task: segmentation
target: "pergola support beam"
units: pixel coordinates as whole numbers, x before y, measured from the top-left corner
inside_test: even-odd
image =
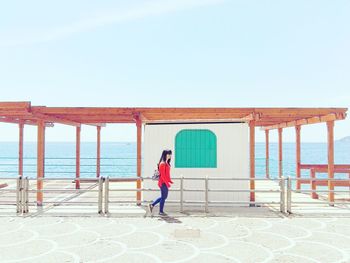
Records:
[[[288,122],[284,122],[277,124],[269,126],[262,127],[261,129],[264,130],[269,130],[283,128],[291,127],[309,124],[313,124],[338,120],[342,120],[346,118],[346,114],[340,113],[332,113],[326,115],[313,117],[305,119],[302,119],[294,121]]]

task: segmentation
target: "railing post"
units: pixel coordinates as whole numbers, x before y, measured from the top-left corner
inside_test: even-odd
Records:
[[[208,176],[206,176],[205,179],[205,212],[207,213],[209,212],[208,208],[209,198],[208,193],[209,195],[208,181],[209,183]]]
[[[280,177],[280,212],[284,213],[285,211],[285,179],[282,175],[282,177]]]
[[[105,180],[104,199],[104,204],[105,202],[104,207],[105,205],[104,209],[104,213],[107,214],[109,213],[109,176],[107,176]]]
[[[26,193],[25,188],[26,190],[26,178],[23,178],[22,176],[21,182],[21,186],[20,190],[21,189],[20,195],[21,200],[20,211],[22,214],[25,213]]]
[[[310,178],[311,176],[310,180],[311,190],[312,190],[311,195],[312,199],[318,199],[318,194],[316,192],[317,188],[315,178],[316,180],[316,173],[315,169],[310,169]]]
[[[98,180],[98,213],[101,214],[102,212],[102,201],[103,195],[102,197],[103,193],[103,177],[99,177]]]
[[[181,176],[180,183],[180,211],[182,214],[183,210],[183,190],[184,182],[184,178],[185,177]]]
[[[24,183],[24,190],[23,188],[24,194],[24,208],[23,213],[28,213],[29,211],[29,199],[28,201],[29,197],[29,181],[28,177],[26,177]]]
[[[292,190],[292,181],[291,177],[288,177],[287,186],[287,213],[291,214],[292,213],[291,210],[291,206],[292,198],[291,200]]]
[[[22,176],[21,176],[17,178],[16,191],[16,212],[18,213],[22,212],[21,206],[22,200],[21,201],[22,193],[21,195],[22,181]]]

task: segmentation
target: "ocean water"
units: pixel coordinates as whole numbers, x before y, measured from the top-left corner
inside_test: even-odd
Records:
[[[105,142],[101,144],[101,175],[113,177],[132,177],[136,176],[136,142]],[[45,177],[75,177],[75,142],[47,142],[45,150]],[[18,143],[14,142],[0,142],[0,177],[15,177],[18,173]],[[327,143],[302,143],[301,148],[301,159],[302,163],[315,164],[327,164]],[[81,142],[81,177],[96,177],[96,142]],[[36,177],[36,142],[24,142],[24,176]],[[285,176],[295,176],[295,143],[283,143],[283,171]],[[335,142],[335,164],[350,164],[350,143]],[[265,143],[256,143],[256,177],[265,177]],[[278,173],[278,143],[270,143],[270,173],[271,177],[277,177]],[[340,174],[335,177],[343,178],[349,175]],[[308,171],[302,171],[303,175],[308,175]]]

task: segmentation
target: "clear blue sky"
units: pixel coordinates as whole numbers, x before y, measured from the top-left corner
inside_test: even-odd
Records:
[[[279,1],[251,0],[230,1],[226,0],[163,0],[131,1],[2,1],[0,5],[0,101],[31,101],[33,105],[62,106],[169,106],[268,107],[350,107],[350,1],[308,0]],[[135,141],[135,127],[129,126],[112,125],[103,130],[103,141]],[[74,128],[58,126],[48,129],[47,141],[74,140]],[[326,141],[325,124],[305,127],[302,135],[304,141]],[[14,125],[0,124],[2,140],[17,141],[17,130]],[[336,123],[335,137],[339,138],[350,134],[350,120]],[[91,141],[95,139],[95,129],[83,128],[83,140]],[[35,128],[26,128],[26,140],[35,140]],[[294,129],[285,130],[285,141],[294,141]],[[257,133],[257,140],[263,140],[263,133]],[[273,133],[272,141],[278,137]]]

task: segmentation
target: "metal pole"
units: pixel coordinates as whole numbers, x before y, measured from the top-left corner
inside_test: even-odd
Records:
[[[102,212],[102,200],[103,196],[102,198],[103,192],[103,177],[99,177],[98,184],[98,213],[101,214]]]
[[[205,212],[208,213],[208,202],[209,202],[208,198],[208,194],[209,188],[208,190],[208,185],[209,179],[208,181],[208,176],[206,176],[205,179]]]
[[[106,177],[105,182],[105,191],[104,195],[105,193],[104,200],[105,204],[104,213],[107,214],[109,213],[109,177],[110,176]]]
[[[288,177],[287,186],[287,211],[290,215],[292,213],[291,210],[291,205],[292,199],[291,201],[292,189],[292,182],[291,177]]]
[[[22,182],[22,178],[21,176],[17,178],[16,193],[16,212],[19,213],[21,212],[21,192]]]
[[[180,183],[180,211],[182,214],[183,210],[183,190],[184,178],[185,177],[181,176]]]
[[[21,180],[21,198],[20,196],[21,200],[20,211],[21,213],[25,213],[25,209],[26,195],[25,191],[26,187],[26,180],[27,179],[23,178]]]
[[[282,177],[280,177],[280,212],[284,213],[285,211],[285,179],[282,175]]]
[[[24,209],[23,213],[28,213],[29,211],[29,199],[28,201],[29,197],[29,181],[28,177],[26,177],[24,183],[24,197],[25,195],[24,204]]]

